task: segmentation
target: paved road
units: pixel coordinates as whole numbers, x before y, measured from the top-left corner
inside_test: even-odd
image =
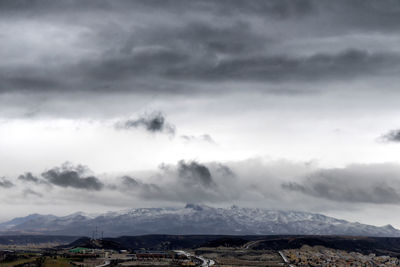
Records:
[[[284,252],[278,251],[279,255],[282,257],[283,261],[291,267],[296,267],[294,265],[290,264],[289,260],[287,258],[283,253]]]
[[[199,256],[196,256],[182,250],[175,250],[176,253],[180,253],[186,256],[186,257],[190,258],[192,257],[197,259],[202,262],[201,267],[207,267],[212,266],[216,263],[213,260],[207,259],[203,257]]]
[[[199,260],[203,262],[201,266],[202,267],[207,267],[212,266],[216,263],[212,260],[203,258],[204,257],[198,256],[199,257],[195,256],[195,258],[197,258]]]
[[[243,248],[246,249],[251,249],[251,247],[252,247],[265,240],[254,240],[256,241],[251,241],[245,244],[244,244]]]
[[[110,265],[110,261],[106,260],[108,261],[105,261],[105,263],[101,265],[97,265],[96,267],[105,267]]]

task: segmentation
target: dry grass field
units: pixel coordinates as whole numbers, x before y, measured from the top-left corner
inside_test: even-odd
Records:
[[[196,254],[215,261],[215,266],[233,267],[254,266],[285,266],[285,265],[281,257],[276,251],[266,250],[256,250],[237,248],[217,247],[219,248],[200,248],[195,251]]]

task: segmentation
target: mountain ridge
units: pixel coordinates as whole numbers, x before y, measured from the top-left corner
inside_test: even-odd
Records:
[[[126,235],[167,234],[181,234],[186,235],[197,234],[220,235],[336,235],[367,236],[400,237],[400,230],[396,229],[392,225],[375,226],[352,222],[327,216],[321,214],[297,211],[288,211],[251,208],[243,208],[235,206],[228,208],[216,208],[204,205],[194,204],[188,204],[183,208],[142,208],[108,212],[96,215],[79,212],[64,216],[32,214],[25,217],[15,218],[6,222],[0,223],[0,233],[5,234],[9,232],[16,233],[26,233],[60,235],[73,235],[92,236],[95,228],[111,237]]]

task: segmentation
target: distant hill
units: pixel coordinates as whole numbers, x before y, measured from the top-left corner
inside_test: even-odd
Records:
[[[27,233],[59,235],[92,236],[93,230],[97,228],[107,236],[140,235],[148,234],[191,235],[197,234],[205,235],[330,235],[400,237],[400,231],[389,225],[380,227],[351,222],[313,213],[294,211],[283,211],[233,207],[225,209],[189,204],[183,208],[153,208],[131,209],[118,212],[109,212],[95,216],[82,213],[77,213],[62,217],[51,215],[42,215],[36,214],[21,218],[17,218],[0,224],[0,233]]]
[[[294,248],[300,248],[304,245],[313,246],[323,246],[328,248],[359,252],[365,254],[374,253],[380,255],[390,255],[398,257],[400,256],[400,238],[372,237],[337,236],[269,236],[258,240],[257,242],[252,242],[250,246],[251,249],[259,250],[261,249],[278,250]]]
[[[43,235],[7,235],[5,236],[0,236],[0,245],[27,245],[32,244],[36,245],[40,244],[51,243],[66,244],[70,243],[78,238],[79,237],[73,236],[59,236],[53,235],[49,236]]]
[[[112,238],[105,238],[101,240],[93,240],[87,237],[82,237],[67,245],[60,246],[61,248],[76,247],[96,248],[113,249],[117,250],[122,249],[132,249],[136,250],[139,249],[162,250],[185,249],[198,247],[211,241],[221,238],[223,236],[205,235],[187,235],[183,236],[177,235],[145,235],[143,236],[124,236]]]
[[[95,249],[107,249],[116,250],[129,249],[129,247],[125,246],[118,242],[120,240],[116,237],[115,240],[105,239],[94,240],[90,238],[86,237],[82,237],[78,239],[69,244],[60,246],[57,247],[60,248],[68,248],[81,247]]]

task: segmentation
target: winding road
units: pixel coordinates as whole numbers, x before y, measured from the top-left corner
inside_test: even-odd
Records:
[[[180,253],[184,255],[189,258],[194,258],[202,262],[201,267],[207,267],[212,266],[216,263],[215,262],[214,260],[207,259],[201,256],[196,256],[182,250],[175,250],[175,252]]]

